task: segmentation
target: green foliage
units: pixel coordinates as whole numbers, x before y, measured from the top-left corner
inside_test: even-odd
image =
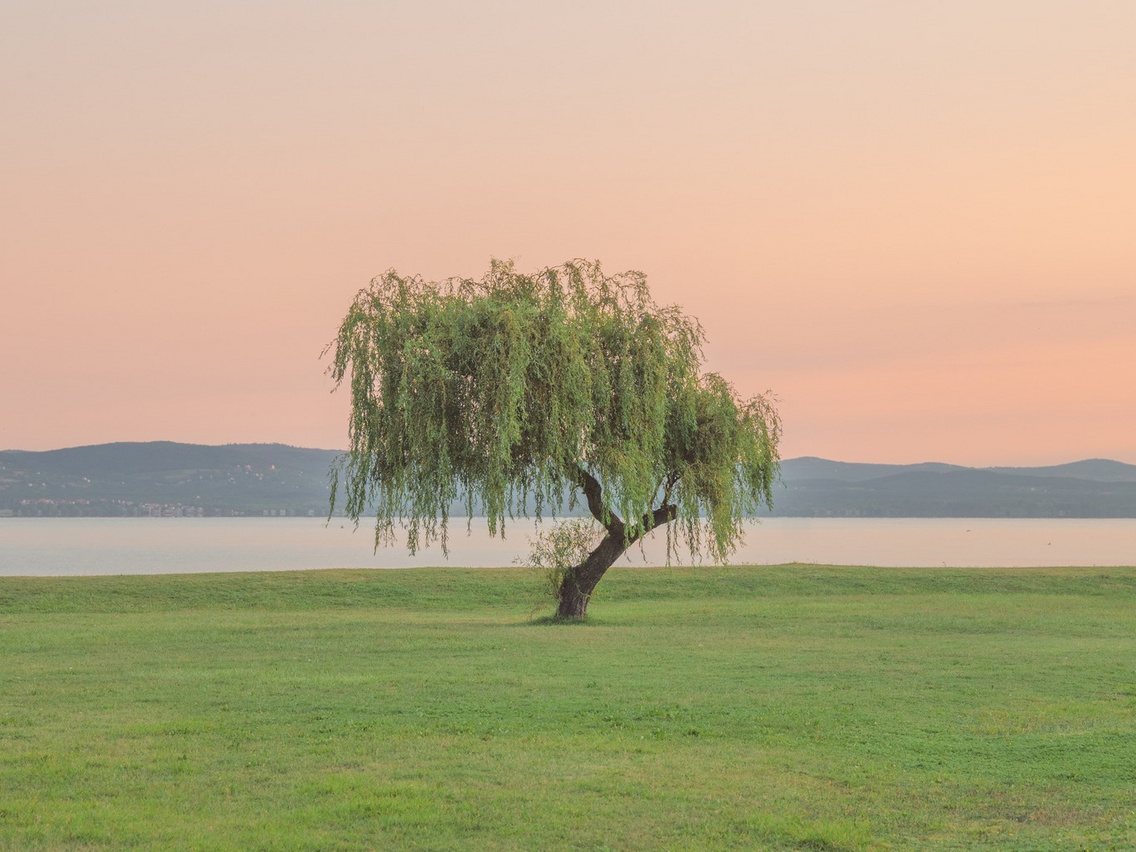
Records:
[[[357,295],[333,343],[331,374],[338,385],[348,381],[352,399],[348,451],[333,479],[333,505],[342,486],[349,517],[376,512],[376,545],[393,542],[396,519],[404,522],[410,551],[438,539],[445,549],[449,505],[463,495],[471,516],[476,505],[487,517],[492,534],[533,500],[536,516],[574,506],[586,478],[599,484],[600,500],[590,510],[607,528],[618,518],[629,541],[653,525],[653,510],[673,505],[679,526],[667,540],[725,560],[741,535],[740,521],[771,500],[770,486],[777,472],[780,423],[768,397],[741,400],[721,376],[700,374],[703,334],[696,320],[653,301],[641,272],[605,276],[597,262],[576,261],[528,275],[517,272],[511,262],[493,262],[484,279],[430,282],[388,271]]]
[[[576,518],[540,528],[530,539],[530,551],[523,564],[539,573],[544,581],[544,591],[554,599],[559,599],[565,574],[573,567],[584,560],[596,544],[598,533],[595,522],[589,518]]]

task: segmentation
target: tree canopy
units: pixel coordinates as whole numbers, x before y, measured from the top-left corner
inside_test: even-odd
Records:
[[[372,510],[376,516],[376,546],[394,542],[396,521],[405,526],[409,550],[437,541],[446,548],[449,506],[463,497],[469,513],[484,512],[492,535],[532,504],[537,516],[573,508],[581,499],[607,533],[592,557],[618,555],[652,528],[667,524],[669,554],[678,546],[725,561],[741,536],[741,520],[772,501],[771,487],[778,470],[780,421],[768,395],[742,400],[721,375],[701,373],[703,330],[677,307],[656,305],[641,272],[606,275],[598,262],[576,261],[522,275],[511,262],[494,261],[484,278],[433,282],[388,271],[357,294],[330,348],[335,352],[330,372],[337,385],[350,384],[349,448],[333,478],[333,504],[342,489],[347,514],[356,520]],[[575,614],[582,615],[592,588],[587,588]]]

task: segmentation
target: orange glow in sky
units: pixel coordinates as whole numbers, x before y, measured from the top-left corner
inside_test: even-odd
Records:
[[[9,8],[0,35],[0,229],[0,448],[43,449],[126,439],[346,446],[346,394],[333,394],[320,355],[357,290],[387,267],[432,278],[481,275],[495,256],[530,270],[580,256],[646,272],[658,301],[680,304],[706,327],[708,365],[746,394],[773,389],[785,422],[784,455],[900,463],[932,460],[975,465],[1049,464],[1100,456],[1136,463],[1136,8],[1129,0],[958,0],[952,3],[739,2],[399,2],[62,2]]]

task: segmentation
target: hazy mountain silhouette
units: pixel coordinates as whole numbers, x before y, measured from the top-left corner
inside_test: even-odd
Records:
[[[339,451],[270,444],[197,445],[166,442],[104,444],[39,452],[0,450],[0,514],[20,516],[97,515],[326,515],[328,508],[330,468]],[[782,484],[774,489],[774,516],[919,517],[1136,517],[1136,465],[1095,458],[1056,466],[971,468],[941,463],[902,465],[848,463],[804,456],[782,462]],[[454,514],[464,514],[464,505],[455,505]]]
[[[17,515],[112,515],[190,514],[201,515],[326,514],[328,509],[329,468],[339,451],[297,448],[279,444],[240,444],[213,446],[160,442],[114,443],[38,452],[0,451],[0,510]]]
[[[1136,466],[1108,460],[1095,459],[1054,466],[1027,468],[974,468],[934,463],[907,465],[852,464],[815,458],[802,458],[783,461],[782,476],[785,488],[775,492],[775,514],[805,516],[972,517],[1136,517]]]

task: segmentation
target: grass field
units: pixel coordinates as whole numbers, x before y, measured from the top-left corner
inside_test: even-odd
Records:
[[[521,570],[416,570],[0,580],[0,850],[728,849],[811,850],[1115,850],[1136,848],[1136,569],[915,570],[795,566],[700,569],[617,569],[605,579],[585,625],[534,622],[537,579]]]

